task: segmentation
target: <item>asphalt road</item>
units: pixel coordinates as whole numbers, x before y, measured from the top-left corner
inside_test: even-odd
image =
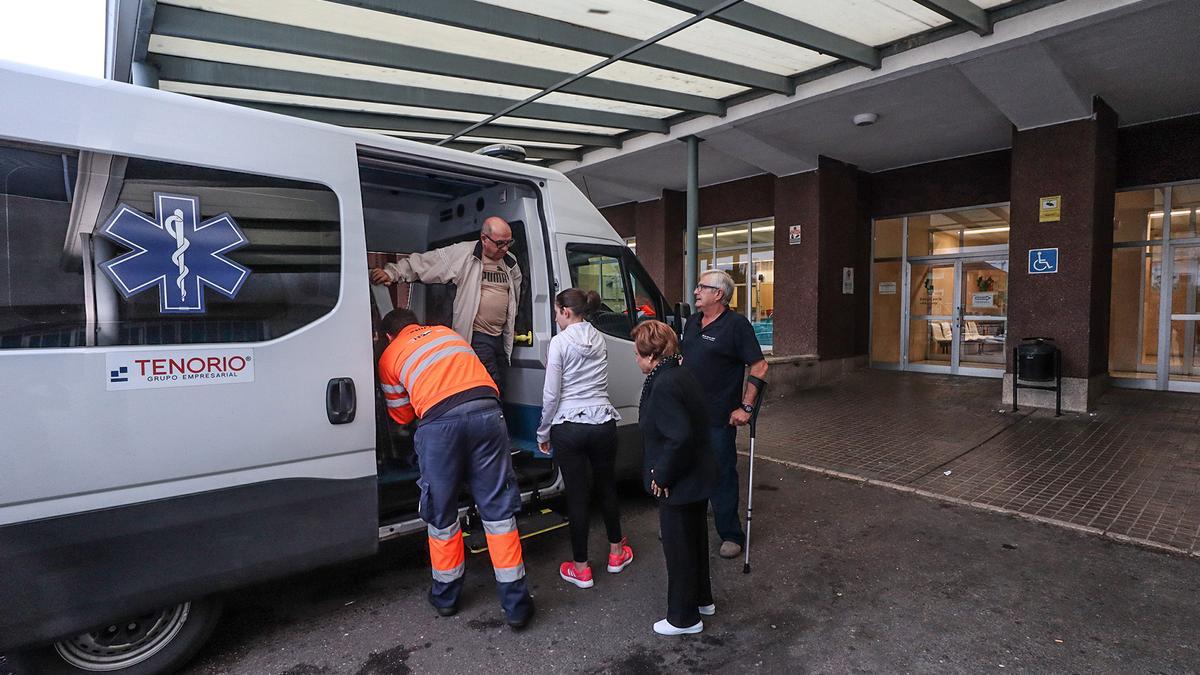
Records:
[[[756,466],[753,572],[743,576],[740,562],[713,558],[716,611],[701,635],[672,638],[653,635],[650,625],[665,615],[665,575],[653,501],[632,493],[625,496],[625,525],[637,560],[620,576],[603,573],[603,531],[596,521],[592,532],[593,559],[600,563],[595,588],[581,591],[557,579],[557,565],[570,554],[565,530],[527,541],[524,554],[539,612],[529,629],[516,634],[503,624],[486,556],[469,556],[467,589],[459,616],[440,619],[425,602],[428,574],[425,544],[419,536],[388,544],[373,558],[250,589],[231,598],[214,638],[186,672],[194,675],[223,673],[288,674],[496,673],[855,672],[1112,672],[1175,673],[1200,672],[1200,560],[1149,551],[1053,527],[946,504],[882,488],[825,478],[761,461]]]

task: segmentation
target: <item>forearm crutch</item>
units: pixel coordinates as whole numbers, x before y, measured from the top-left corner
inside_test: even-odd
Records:
[[[749,574],[751,569],[750,564],[750,553],[753,492],[754,484],[753,476],[754,470],[756,425],[767,385],[766,381],[751,375],[747,380],[754,384],[757,390],[753,406],[754,410],[749,421],[750,436],[749,469],[747,496],[746,535],[744,551],[744,557],[743,574]]]

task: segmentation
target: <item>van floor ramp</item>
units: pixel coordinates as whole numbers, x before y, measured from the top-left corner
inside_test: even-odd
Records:
[[[569,523],[568,518],[560,513],[549,508],[542,507],[531,511],[524,511],[517,516],[517,528],[522,540],[538,536],[566,527]],[[463,536],[465,548],[475,554],[486,552],[488,548],[485,534],[481,521],[477,518],[473,518],[469,528],[464,529]]]

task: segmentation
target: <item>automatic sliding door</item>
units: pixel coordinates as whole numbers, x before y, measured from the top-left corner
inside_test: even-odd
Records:
[[[1008,264],[1007,256],[992,259],[976,260],[965,260],[961,263],[960,286],[962,316],[960,321],[959,352],[959,369],[982,369],[985,375],[989,371],[1003,372],[1005,364]]]

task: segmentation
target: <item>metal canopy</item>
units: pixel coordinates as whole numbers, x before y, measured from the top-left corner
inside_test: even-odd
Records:
[[[703,115],[724,116],[727,106],[770,94],[794,95],[798,84],[847,68],[874,68],[909,44],[963,32],[990,33],[993,12],[1034,0],[804,0],[330,0],[109,0],[109,77],[358,129],[468,149],[499,140],[525,145],[531,161],[577,160],[592,149],[620,147],[631,135],[668,133],[673,125]]]

